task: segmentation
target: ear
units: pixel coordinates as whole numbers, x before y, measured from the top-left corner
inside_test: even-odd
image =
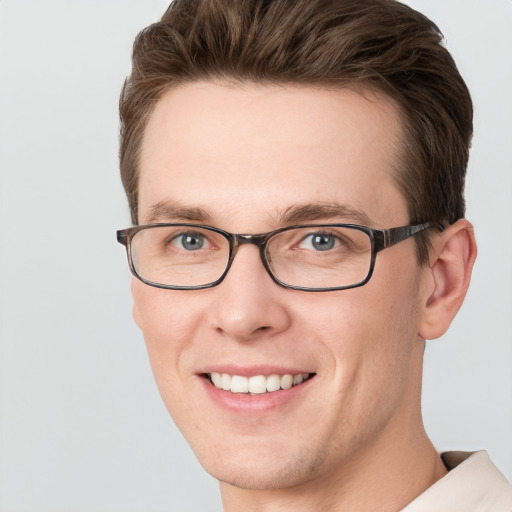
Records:
[[[465,219],[461,219],[451,225],[434,240],[427,272],[429,277],[429,287],[426,294],[418,333],[423,339],[435,339],[445,333],[462,304],[470,282],[473,265],[477,254],[476,243],[472,224]]]

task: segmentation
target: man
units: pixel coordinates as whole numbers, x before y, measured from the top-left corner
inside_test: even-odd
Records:
[[[145,337],[153,371],[166,407],[206,470],[219,480],[225,510],[322,510],[329,511],[512,510],[512,489],[483,452],[438,454],[423,429],[420,406],[422,363],[425,341],[445,333],[465,297],[477,251],[472,226],[464,217],[463,187],[472,130],[472,100],[434,24],[415,11],[393,0],[236,0],[175,0],[160,22],[141,32],[134,46],[133,69],[121,96],[121,171],[135,227],[118,232],[118,240],[127,246],[133,279],[134,317]]]

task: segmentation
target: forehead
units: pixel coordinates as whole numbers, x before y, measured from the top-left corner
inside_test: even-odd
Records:
[[[368,91],[363,94],[351,90],[298,86],[231,85],[206,82],[187,84],[168,91],[158,102],[146,127],[141,150],[139,188],[139,219],[144,223],[157,204],[168,203],[203,209],[218,224],[240,222],[242,231],[256,228],[255,221],[268,223],[262,229],[279,222],[279,216],[297,204],[339,204],[374,221],[375,225],[393,222],[393,217],[402,217],[406,209],[404,200],[394,184],[393,175],[396,171],[400,142],[400,123],[395,106],[384,96]]]

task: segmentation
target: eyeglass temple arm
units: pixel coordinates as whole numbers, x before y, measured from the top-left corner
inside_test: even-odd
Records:
[[[121,244],[125,246],[127,246],[128,242],[128,238],[127,235],[126,230],[118,230],[116,233],[117,237],[117,241]]]
[[[377,230],[374,232],[375,238],[375,253],[385,248],[390,247],[420,232],[430,228],[435,228],[443,232],[445,228],[440,222],[428,222],[422,224],[400,227],[392,228],[385,230]]]

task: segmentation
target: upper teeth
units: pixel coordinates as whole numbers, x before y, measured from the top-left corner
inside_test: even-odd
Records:
[[[282,389],[288,389],[301,383],[309,377],[309,373],[279,375],[275,374],[269,376],[259,375],[248,377],[223,373],[212,372],[209,375],[213,384],[218,388],[235,393],[246,393],[259,394],[276,391]]]

